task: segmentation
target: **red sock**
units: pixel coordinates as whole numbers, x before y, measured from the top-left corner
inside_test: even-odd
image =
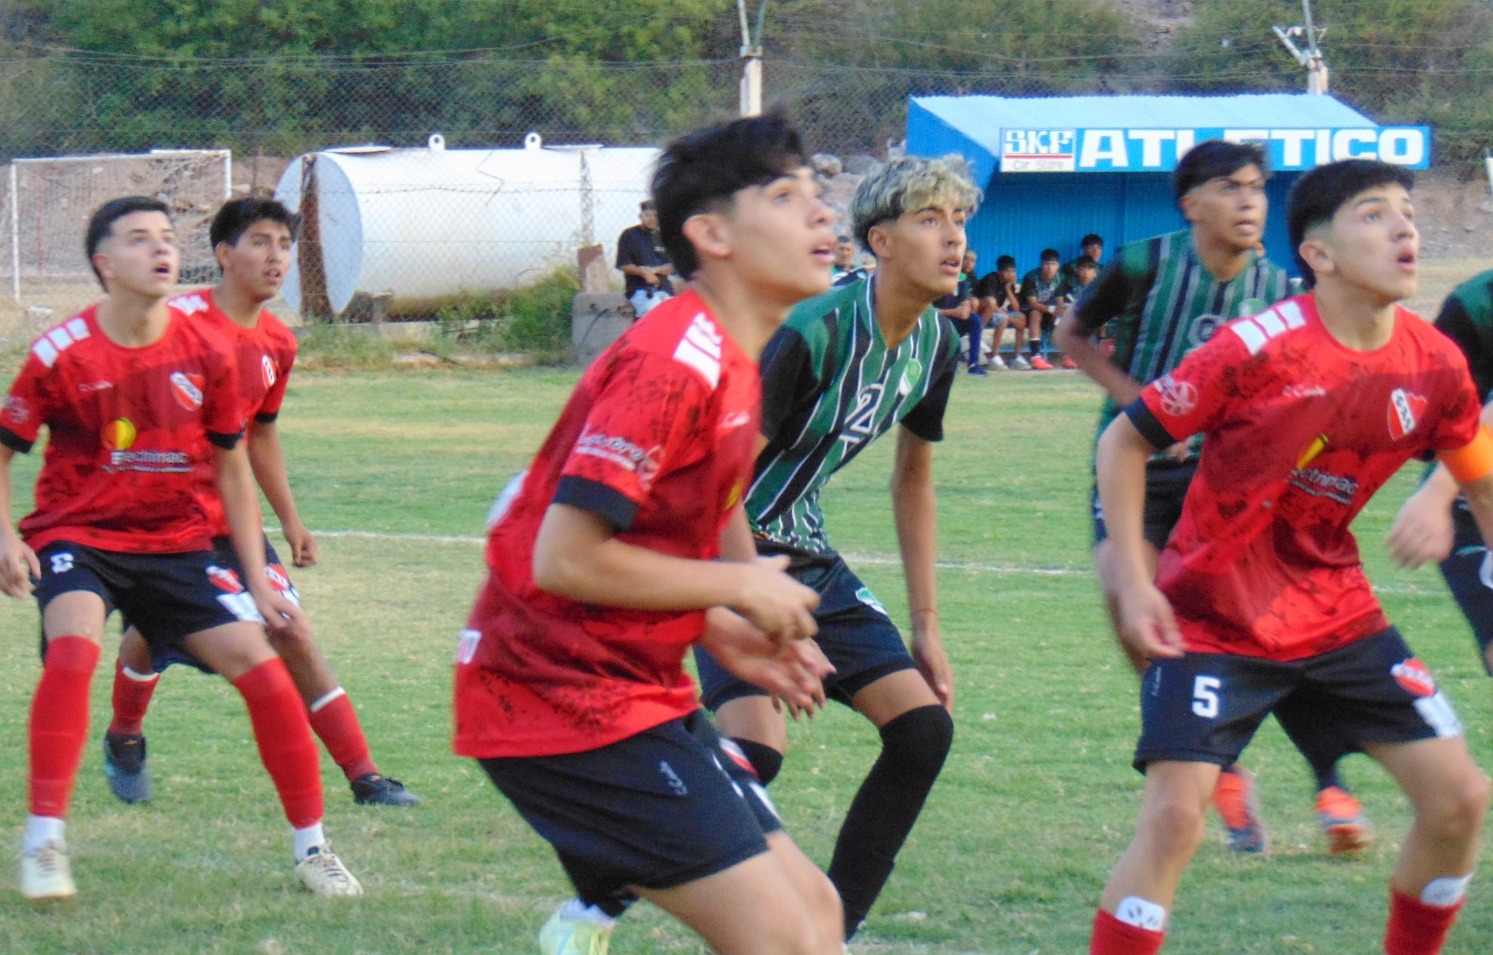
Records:
[[[1462,901],[1450,906],[1431,905],[1391,888],[1391,902],[1385,938],[1385,955],[1437,955],[1462,905]]]
[[[30,785],[30,812],[34,815],[65,818],[84,747],[89,719],[89,686],[100,655],[100,645],[80,636],[62,636],[48,640],[42,676],[35,691],[30,712],[29,733],[31,774]]]
[[[312,729],[321,740],[337,765],[342,769],[349,781],[371,773],[378,772],[354,709],[345,692],[339,687],[334,698],[309,713],[309,721]]]
[[[273,780],[291,827],[304,828],[320,821],[323,815],[323,803],[317,750],[307,723],[304,706],[282,660],[275,658],[255,667],[232,682],[245,699],[262,762]]]
[[[143,728],[143,720],[160,678],[158,673],[145,680],[139,680],[126,675],[124,665],[117,660],[112,697],[113,716],[108,729],[109,734],[129,735],[140,734]]]
[[[1095,916],[1089,951],[1091,955],[1156,955],[1162,946],[1165,936],[1165,932],[1146,929],[1122,922],[1106,911],[1099,909]]]

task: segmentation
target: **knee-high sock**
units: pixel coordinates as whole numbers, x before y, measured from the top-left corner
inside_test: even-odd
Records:
[[[1157,955],[1165,939],[1164,932],[1142,928],[1122,922],[1100,908],[1096,913],[1090,941],[1090,955]]]
[[[323,814],[323,802],[319,770],[319,757],[308,724],[304,705],[282,660],[275,658],[255,667],[232,682],[246,702],[261,760],[271,777],[292,828],[305,828],[320,821]]]
[[[847,940],[852,937],[890,876],[897,854],[910,832],[945,759],[953,737],[953,721],[943,706],[931,705],[908,711],[880,728],[883,750],[854,798],[838,836],[828,876],[842,897]]]
[[[310,726],[349,781],[378,771],[354,708],[344,690],[340,687],[313,703],[309,711]]]
[[[138,734],[142,732],[144,717],[159,681],[159,674],[152,673],[145,677],[135,675],[116,660],[112,697],[113,716],[107,732],[114,734]]]
[[[100,655],[99,645],[81,636],[62,636],[48,641],[43,671],[32,701],[29,724],[30,766],[30,811],[32,815],[65,818],[69,807],[72,789],[81,760],[89,721],[89,686]]]
[[[1441,952],[1443,943],[1462,906],[1461,898],[1451,905],[1435,905],[1401,893],[1392,889],[1389,915],[1386,930],[1384,951],[1390,955],[1436,955]]]

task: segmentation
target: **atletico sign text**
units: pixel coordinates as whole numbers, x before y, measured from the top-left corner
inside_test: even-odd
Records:
[[[1352,158],[1373,159],[1417,169],[1430,166],[1430,130],[1423,126],[1303,128],[1067,129],[1002,129],[1000,169],[1004,172],[1064,172],[1169,171],[1195,143],[1210,139],[1257,142],[1265,147],[1273,171],[1305,170],[1333,161]]]

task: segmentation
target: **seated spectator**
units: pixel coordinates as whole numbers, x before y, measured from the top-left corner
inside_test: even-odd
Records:
[[[673,295],[672,277],[674,270],[667,257],[658,228],[658,214],[650,198],[640,203],[640,223],[623,231],[618,237],[616,267],[623,273],[625,283],[624,292],[632,305],[637,319]]]
[[[1085,255],[1077,258],[1070,264],[1073,268],[1073,276],[1063,278],[1058,294],[1061,310],[1066,311],[1082,294],[1098,275],[1099,267],[1097,262]],[[1072,370],[1078,367],[1072,359],[1064,355],[1061,363],[1063,368]]]
[[[1025,362],[1034,370],[1050,370],[1054,367],[1042,355],[1043,333],[1055,324],[1060,305],[1058,295],[1061,282],[1060,273],[1061,258],[1056,250],[1048,248],[1042,251],[1039,267],[1027,273],[1020,287],[1019,296],[1026,320],[1025,327],[1016,324],[1016,356],[1021,357],[1024,344],[1029,343],[1030,353]],[[1013,362],[1012,367],[1020,367]]]
[[[1007,366],[1000,353],[1006,330],[1015,319],[1024,322],[1018,291],[1016,260],[1011,255],[1002,255],[997,260],[996,270],[979,279],[975,286],[976,309],[984,327],[990,331],[989,366],[997,370],[1005,370]],[[1028,364],[1022,359],[1022,365]]]
[[[950,320],[960,335],[966,337],[968,342],[968,373],[977,376],[986,376],[987,372],[981,365],[981,343],[983,323],[975,307],[974,286],[977,280],[974,271],[977,255],[973,250],[966,250],[962,261],[959,282],[955,292],[937,299],[932,303],[939,313]]]
[[[868,276],[866,268],[856,266],[857,249],[854,240],[849,235],[841,235],[837,237],[833,255],[831,274],[832,285],[836,287],[844,286]]]

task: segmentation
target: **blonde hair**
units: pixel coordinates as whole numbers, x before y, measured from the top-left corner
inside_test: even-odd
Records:
[[[850,211],[854,235],[862,247],[869,249],[868,235],[871,228],[882,222],[896,219],[904,213],[934,206],[951,206],[973,216],[982,198],[982,192],[971,179],[967,162],[959,154],[949,154],[939,158],[905,157],[890,161],[876,168],[862,181],[851,200]]]

